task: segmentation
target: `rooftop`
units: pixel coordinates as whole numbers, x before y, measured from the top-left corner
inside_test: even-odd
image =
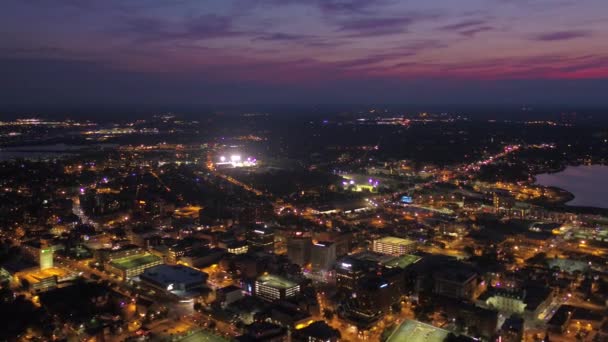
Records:
[[[153,263],[151,262],[161,261],[161,258],[151,254],[138,254],[129,256],[112,260],[110,264],[115,267],[123,270],[128,269],[134,268],[148,264]]]
[[[443,342],[450,332],[418,321],[410,320],[406,320],[391,334],[387,340],[387,342],[396,342],[400,341],[417,342]]]
[[[228,342],[228,340],[220,336],[218,336],[209,332],[201,330],[199,330],[181,339],[178,340],[181,342]]]
[[[45,269],[42,270],[38,269],[34,271],[27,271],[21,275],[31,283],[36,283],[41,281],[41,280],[49,278],[55,276],[61,278],[68,276],[71,272],[61,268],[54,267]]]
[[[381,263],[386,267],[389,268],[399,268],[404,269],[422,259],[420,256],[407,254],[406,255],[400,256],[392,259],[386,262]]]
[[[389,236],[390,237],[385,237],[375,240],[376,241],[381,243],[392,244],[407,246],[416,242],[412,240],[395,237]]]
[[[140,276],[141,279],[153,282],[164,286],[168,286],[174,283],[186,284],[199,283],[205,282],[207,278],[207,274],[196,269],[181,265],[168,265],[162,264],[147,269]]]
[[[175,210],[173,214],[175,217],[182,218],[194,218],[194,219],[199,217],[199,213],[202,208],[203,207],[197,206],[187,206],[176,209]]]
[[[394,259],[394,256],[390,255],[383,254],[371,251],[364,251],[362,252],[350,255],[353,258],[357,260],[365,262],[365,261],[377,263],[384,263],[389,262],[389,261]]]
[[[338,330],[334,329],[323,321],[317,321],[302,329],[297,333],[303,336],[308,336],[313,337],[320,340],[330,340],[334,337],[340,337],[340,334]]]
[[[266,285],[276,288],[284,289],[291,288],[297,285],[297,284],[289,280],[279,276],[275,275],[263,275],[259,277],[258,277],[257,281]]]
[[[449,281],[462,283],[469,282],[477,276],[477,273],[473,270],[466,267],[458,267],[458,265],[454,265],[454,268],[445,269],[441,269],[435,272],[435,278],[440,279],[445,281]]]

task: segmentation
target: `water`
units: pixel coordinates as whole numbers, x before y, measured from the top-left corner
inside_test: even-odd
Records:
[[[106,143],[90,145],[71,145],[60,143],[61,144],[45,145],[34,145],[16,146],[5,148],[0,148],[0,161],[6,161],[15,159],[38,160],[47,160],[58,159],[93,150],[100,148],[114,148],[118,146],[117,144],[112,144]]]
[[[590,166],[570,166],[561,172],[550,174],[541,174],[536,176],[536,183],[545,186],[551,186],[563,189],[571,193],[575,196],[573,200],[566,203],[569,205],[602,208],[608,208],[608,166],[598,165],[592,165]]]
[[[33,161],[43,161],[47,160],[60,159],[70,155],[66,153],[42,152],[24,152],[8,151],[4,151],[0,150],[0,161],[6,161],[18,159],[21,159]]]

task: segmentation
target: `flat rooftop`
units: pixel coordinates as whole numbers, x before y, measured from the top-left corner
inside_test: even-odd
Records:
[[[404,269],[422,259],[422,257],[415,255],[405,254],[405,255],[394,258],[386,262],[382,262],[383,265],[388,268],[399,268]]]
[[[195,206],[191,205],[193,206],[187,206],[176,209],[174,211],[173,215],[180,218],[192,218],[194,219],[199,217],[199,212],[203,208],[199,206]]]
[[[390,237],[385,237],[375,240],[376,241],[382,243],[400,245],[406,246],[414,243],[416,242],[412,240],[395,237],[389,236]]]
[[[257,281],[264,284],[275,288],[286,289],[291,288],[298,285],[296,283],[282,277],[275,275],[263,275],[259,277],[258,277]]]
[[[115,267],[123,270],[135,268],[141,266],[152,263],[157,261],[161,261],[160,257],[150,254],[137,254],[135,255],[129,256],[122,258],[115,259],[110,262],[111,265]]]
[[[71,272],[61,268],[53,267],[42,270],[38,269],[34,271],[28,271],[24,272],[21,276],[28,280],[31,283],[36,283],[41,281],[41,280],[56,276],[59,278],[67,277]]]
[[[147,269],[140,276],[141,279],[150,281],[161,285],[168,286],[174,283],[183,284],[204,283],[207,278],[207,274],[196,269],[181,265],[168,265],[162,264]]]
[[[443,342],[450,333],[446,330],[442,329],[414,320],[406,320],[391,334],[387,340],[387,342],[397,342],[401,341],[414,342]]]
[[[362,252],[354,254],[348,255],[354,259],[361,261],[366,261],[378,263],[385,263],[389,261],[394,259],[394,256],[379,253],[371,251],[362,251]]]

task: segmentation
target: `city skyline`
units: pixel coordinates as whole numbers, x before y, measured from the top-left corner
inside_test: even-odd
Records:
[[[0,35],[0,317],[0,341],[215,342],[271,341],[276,342],[597,342],[608,341],[608,96],[608,2],[601,0],[5,0]]]

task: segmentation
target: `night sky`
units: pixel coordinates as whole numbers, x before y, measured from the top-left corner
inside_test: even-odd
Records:
[[[108,106],[285,103],[423,103],[434,104],[459,103],[608,105],[608,1],[600,0],[274,0],[3,0],[1,9],[0,44],[0,107]]]

